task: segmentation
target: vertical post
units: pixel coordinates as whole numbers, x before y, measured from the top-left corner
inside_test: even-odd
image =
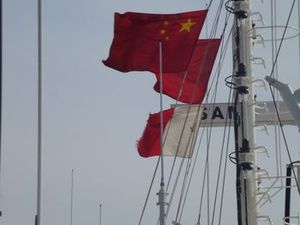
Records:
[[[251,84],[252,76],[252,69],[251,56],[252,42],[251,38],[252,22],[249,16],[250,12],[250,0],[235,0],[233,4],[235,16],[235,20],[233,36],[234,73],[235,91],[235,130],[237,165],[237,191],[239,219],[239,225],[257,225],[257,218],[256,195],[257,188],[256,173],[256,158],[254,150],[253,152],[255,142],[254,127],[255,121],[254,106],[254,97]]]
[[[293,165],[292,164],[288,164],[290,165],[287,165],[286,176],[285,194],[285,213],[284,218],[285,224],[289,224],[290,222],[290,209],[291,191],[291,181],[292,169]]]
[[[2,0],[0,0],[0,33],[1,31],[0,38],[0,50],[1,48],[0,57],[0,177],[1,179],[2,168],[2,74],[3,70],[2,65],[2,56],[3,52],[2,38],[3,34],[2,17],[3,13],[2,8]],[[0,211],[0,216],[2,216],[2,211]],[[0,181],[0,185],[1,185],[1,180]],[[1,191],[1,187],[0,186],[0,191]]]
[[[99,204],[99,225],[103,224],[102,223],[102,206],[103,205]]]
[[[37,148],[38,146],[37,152],[38,150],[37,157],[37,208],[36,221],[36,225],[41,225],[41,205],[42,201],[41,197],[42,181],[42,0],[38,0],[38,139]]]
[[[74,194],[73,196],[74,186],[74,169],[72,169],[71,176],[71,194],[70,209],[70,225],[74,224],[73,223],[73,198]]]
[[[162,93],[163,85],[163,81],[162,52],[162,43],[160,40],[159,45],[159,59],[160,79],[160,150],[161,170],[161,175],[160,190],[158,194],[159,198],[159,200],[158,204],[160,208],[159,211],[159,215],[160,225],[165,225],[165,211],[166,199],[165,201],[166,195],[165,191],[164,176],[164,165],[163,146],[163,102]]]
[[[297,14],[298,18],[298,29],[300,29],[300,0],[298,0],[298,16]],[[298,36],[298,45],[299,51],[298,49],[299,55],[298,57],[299,57],[298,61],[299,59],[299,63],[300,61],[300,36]]]

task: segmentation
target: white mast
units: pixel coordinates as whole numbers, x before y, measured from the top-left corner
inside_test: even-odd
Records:
[[[256,193],[257,189],[256,174],[256,158],[253,150],[255,146],[254,123],[255,125],[254,102],[254,97],[251,84],[252,78],[252,68],[251,64],[252,48],[251,32],[252,28],[252,22],[250,16],[250,8],[249,4],[250,0],[235,0],[233,4],[235,15],[233,38],[234,79],[235,86],[236,88],[234,101],[236,106],[235,127],[236,148],[237,160],[237,183],[238,221],[239,225],[257,225],[257,220]]]

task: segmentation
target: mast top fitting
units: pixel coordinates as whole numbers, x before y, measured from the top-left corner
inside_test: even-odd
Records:
[[[234,9],[234,14],[240,19],[244,19],[248,17],[248,14],[249,6],[248,2],[244,1],[236,1],[232,3],[234,4],[233,5],[235,10]]]

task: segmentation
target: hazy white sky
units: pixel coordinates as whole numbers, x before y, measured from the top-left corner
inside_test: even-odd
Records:
[[[153,113],[159,111],[159,95],[152,89],[155,79],[152,74],[145,72],[135,72],[124,74],[102,66],[101,60],[107,58],[113,35],[113,16],[116,11],[121,12],[132,11],[158,13],[170,13],[203,9],[208,1],[156,0],[151,1],[131,0],[114,1],[96,0],[43,0],[43,70],[44,74],[43,99],[43,225],[63,225],[70,224],[70,200],[71,170],[74,169],[74,225],[87,224],[92,225],[99,224],[99,204],[102,204],[102,225],[137,224],[156,162],[157,158],[145,159],[139,157],[135,145],[142,133],[149,113]],[[0,205],[3,215],[0,219],[0,225],[33,225],[36,211],[37,104],[37,1],[29,0],[3,0],[4,39],[3,56],[3,98],[2,163],[0,194]],[[283,69],[279,71],[284,82],[290,82],[296,90],[299,86],[299,64],[298,55],[290,56],[293,50],[298,48],[297,39],[288,42],[292,47],[284,46],[282,59],[289,59],[282,62]],[[235,217],[234,167],[230,163],[228,188],[226,192],[224,219],[227,224],[236,222]],[[156,194],[160,182],[156,182],[143,224],[153,224],[157,222],[158,211]],[[226,101],[229,90],[223,81],[231,72],[231,49],[229,51],[224,70],[221,74],[218,101]],[[183,220],[185,224],[195,224],[200,201],[193,197]],[[299,160],[299,134],[295,127],[289,127],[292,154],[295,160]],[[259,68],[255,77],[261,79],[270,72],[270,52],[258,47],[254,54],[266,57],[267,69]],[[203,148],[202,160],[195,176],[195,187],[191,191],[198,199],[200,195],[205,151]],[[263,145],[272,142],[273,138],[258,132],[257,145]],[[212,164],[219,160],[220,145],[214,145],[211,154]],[[216,0],[208,17],[208,28],[212,23],[215,8],[219,1]],[[283,204],[282,197],[275,199],[279,205],[277,208],[279,216],[283,215]],[[268,9],[269,2],[254,1],[258,9]],[[259,90],[258,100],[263,100],[271,97],[265,92]],[[222,131],[216,129],[213,138],[221,139]],[[165,97],[164,108],[175,102]],[[275,156],[273,144],[269,144],[271,157]],[[283,165],[287,164],[285,148],[281,151],[284,159]],[[284,1],[289,3],[278,7],[286,9],[291,1]],[[287,14],[286,10],[281,14],[284,22]],[[211,182],[213,187],[215,178],[214,174]],[[269,15],[269,11],[265,10],[265,15]],[[270,171],[274,176],[277,171]],[[207,217],[206,211],[202,214]],[[234,150],[233,144],[230,151]],[[218,170],[212,165],[212,169]]]

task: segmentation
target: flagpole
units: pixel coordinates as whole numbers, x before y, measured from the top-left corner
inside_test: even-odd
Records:
[[[72,169],[71,174],[71,194],[70,209],[70,225],[74,224],[73,223],[73,198],[74,194],[73,196],[74,190],[74,169]]]
[[[2,67],[2,38],[3,34],[2,19],[3,12],[2,11],[2,0],[0,0],[0,33],[1,31],[0,38],[0,46],[1,50],[0,57],[0,177],[1,179],[2,166],[2,149],[1,145],[2,141],[2,70],[3,72]],[[2,216],[2,211],[0,211],[0,216]],[[1,180],[0,181],[1,183]]]
[[[37,142],[38,147],[37,160],[37,208],[36,221],[36,225],[41,225],[41,197],[42,169],[42,0],[38,0],[38,138]]]
[[[160,207],[160,213],[159,215],[160,225],[165,225],[165,215],[166,196],[164,178],[164,166],[163,147],[163,98],[162,94],[163,86],[163,77],[162,70],[163,72],[162,63],[162,43],[160,40],[159,45],[159,60],[160,80],[160,150],[161,170],[161,175],[160,190],[158,194],[159,198],[159,202],[158,203]]]
[[[101,225],[102,221],[102,211],[101,213],[102,208],[102,204],[99,204],[99,225]]]

